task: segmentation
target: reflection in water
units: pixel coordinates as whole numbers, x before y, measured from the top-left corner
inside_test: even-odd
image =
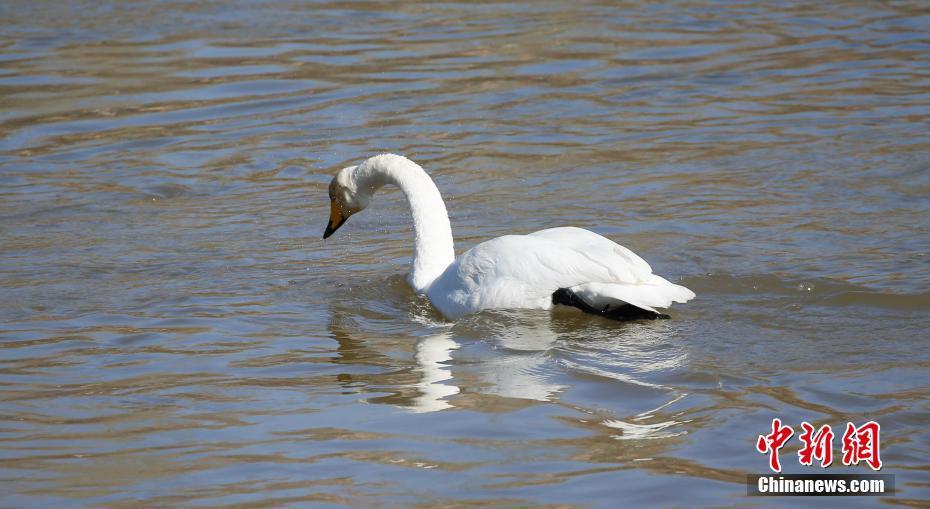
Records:
[[[482,358],[480,364],[475,367],[483,383],[479,390],[484,393],[509,398],[543,401],[556,400],[558,393],[566,387],[555,381],[559,378],[554,351],[560,338],[552,331],[547,313],[527,313],[499,311],[486,313],[486,319],[479,319],[480,326],[475,332],[484,332],[480,339],[492,346],[494,354]]]
[[[673,400],[652,411],[657,411],[680,400],[684,394],[674,395],[675,390],[650,380],[656,375],[683,369],[687,358],[684,349],[669,345],[675,329],[640,323],[618,324],[570,312],[568,316],[550,317],[548,313],[496,311],[483,313],[452,328],[417,341],[414,357],[420,378],[414,386],[418,392],[409,408],[422,413],[455,407],[455,401],[446,398],[461,393],[461,384],[468,383],[467,393],[483,394],[518,400],[557,401],[559,393],[568,387],[557,381],[582,374],[621,381],[634,387],[638,386],[673,394]],[[470,338],[469,347],[460,352],[454,365],[447,364],[462,346],[454,338],[457,333],[460,341]],[[572,320],[589,321],[588,326],[579,328]],[[648,411],[635,416],[638,421],[652,416]],[[609,426],[620,428],[621,421],[605,421]]]
[[[550,357],[544,353],[530,354],[523,353],[519,354],[506,354],[495,360],[490,360],[475,368],[480,374],[483,384],[478,390],[486,394],[494,394],[501,397],[542,401],[552,401],[557,399],[557,394],[566,386],[549,381],[557,376],[552,371],[549,365],[551,361]]]
[[[437,411],[453,407],[444,399],[460,392],[458,387],[451,382],[441,383],[453,379],[452,370],[444,363],[452,359],[451,352],[460,346],[453,340],[451,331],[439,334],[423,338],[417,341],[415,359],[422,378],[415,386],[420,393],[413,398],[412,404],[408,408],[417,413]]]
[[[358,391],[375,393],[367,401],[394,405],[420,413],[438,411],[458,406],[456,395],[465,393],[471,397],[485,395],[512,400],[515,409],[529,401],[548,402],[558,401],[560,393],[568,387],[562,380],[585,376],[610,382],[622,382],[623,389],[635,393],[643,389],[654,393],[659,400],[682,399],[677,390],[662,383],[663,377],[686,368],[687,352],[674,342],[675,329],[659,322],[617,323],[569,311],[552,315],[546,312],[504,311],[484,312],[451,325],[442,325],[415,314],[410,317],[415,321],[426,323],[440,331],[418,339],[379,331],[380,322],[374,314],[334,303],[334,313],[329,323],[330,336],[337,341],[339,356],[335,361],[341,364],[381,366],[382,370],[366,375],[339,375],[339,382]],[[403,285],[394,289],[401,293],[410,292]]]
[[[621,430],[621,434],[614,437],[618,439],[625,440],[664,439],[686,434],[688,430],[680,429],[681,425],[689,423],[690,419],[644,423],[644,421],[653,420],[657,412],[678,402],[688,395],[680,394],[670,401],[653,410],[647,411],[635,416],[630,422],[617,419],[609,419],[604,421],[604,425],[610,428]],[[670,428],[679,428],[671,431]]]
[[[572,359],[566,359],[566,365],[572,369],[592,375],[613,378],[633,384],[663,388],[660,375],[683,368],[688,361],[688,350],[679,338],[678,323],[673,321],[647,321],[624,323],[601,321],[584,324],[585,316],[572,312],[571,316],[554,322],[563,337],[571,340],[568,348],[577,355]]]

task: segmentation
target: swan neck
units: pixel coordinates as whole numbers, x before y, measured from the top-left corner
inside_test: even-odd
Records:
[[[408,281],[417,293],[423,294],[454,260],[453,238],[447,211],[438,188],[426,172],[417,164],[402,156],[387,154],[371,158],[357,168],[356,174],[360,191],[371,194],[384,185],[392,184],[400,188],[408,201],[415,228],[415,243]]]

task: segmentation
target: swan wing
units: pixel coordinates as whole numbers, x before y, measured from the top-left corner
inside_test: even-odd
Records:
[[[598,256],[599,260],[620,270],[629,270],[631,278],[635,280],[647,279],[652,273],[652,269],[646,261],[627,248],[609,239],[591,231],[575,227],[558,227],[539,231],[527,235],[551,240],[580,252]],[[620,278],[619,281],[629,281],[630,278]]]
[[[606,267],[609,273],[609,278],[597,278],[595,274],[589,274],[588,281],[569,287],[576,295],[595,308],[619,305],[626,303],[651,311],[657,311],[653,308],[667,308],[674,302],[682,303],[694,298],[695,293],[680,285],[676,285],[653,273],[648,263],[629,249],[605,237],[590,231],[573,227],[564,227],[539,231],[530,235],[552,240]]]
[[[552,293],[559,288],[570,288],[591,306],[600,307],[627,303],[649,310],[658,307],[668,307],[673,302],[683,302],[695,296],[691,291],[653,274],[649,265],[630,250],[598,234],[579,228],[566,227],[546,230],[527,235],[512,235],[501,237],[479,244],[458,258],[429,291],[430,298],[445,315],[454,316],[489,308],[532,308],[547,309],[552,306]]]

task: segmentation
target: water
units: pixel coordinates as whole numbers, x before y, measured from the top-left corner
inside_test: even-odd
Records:
[[[0,487],[9,506],[468,506],[558,505],[568,507],[735,505],[795,506],[815,499],[746,499],[745,474],[765,472],[767,459],[753,449],[775,416],[798,429],[802,420],[842,427],[875,418],[882,425],[884,472],[896,475],[898,494],[881,502],[917,506],[930,500],[930,416],[928,339],[930,226],[930,12],[924,2],[594,3],[265,3],[7,2],[0,7]],[[672,309],[673,320],[617,324],[568,312],[489,312],[448,323],[406,287],[404,276],[412,242],[411,223],[399,191],[387,191],[325,243],[320,238],[328,214],[327,185],[334,171],[385,150],[408,155],[430,171],[447,200],[459,253],[485,238],[568,224],[590,228],[636,250],[662,274],[697,291],[698,299]],[[818,472],[797,464],[795,439],[781,456],[787,472]],[[876,505],[878,498],[843,499],[849,507]]]

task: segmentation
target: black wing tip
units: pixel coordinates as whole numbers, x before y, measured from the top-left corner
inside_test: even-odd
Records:
[[[619,321],[670,319],[670,315],[659,313],[652,311],[639,308],[630,304],[626,304],[611,309],[607,307],[599,310],[591,306],[578,297],[574,292],[567,288],[558,288],[552,295],[552,303],[555,305],[564,305],[577,308],[586,313],[602,316],[609,319]]]

